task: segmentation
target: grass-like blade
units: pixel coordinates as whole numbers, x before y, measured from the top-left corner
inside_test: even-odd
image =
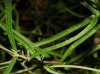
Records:
[[[11,0],[4,0],[5,6],[5,11],[6,21],[6,25],[8,37],[13,49],[16,50],[17,50],[17,49],[14,38],[12,26],[12,5],[11,7],[12,3],[11,5]]]
[[[100,28],[99,23],[97,26],[92,29],[92,30],[82,37],[76,41],[72,44],[71,45],[65,52],[61,59],[61,61],[64,61],[72,52],[76,47],[87,39],[92,35]],[[98,19],[97,17],[97,15],[91,23],[90,22],[91,26],[94,24],[96,24]]]
[[[33,46],[34,44],[20,34],[16,32],[15,30],[14,33],[16,36],[15,37],[16,40],[18,40],[18,42],[21,42],[26,47],[26,49],[30,50],[31,53],[33,54],[32,52],[34,52],[33,50],[34,50],[34,46]],[[58,45],[55,45],[59,47],[52,46],[52,47],[49,47],[44,50],[48,51],[47,49],[52,49],[52,50],[60,47]],[[91,19],[90,17],[88,20]],[[65,43],[63,43],[65,45]],[[33,48],[33,50],[32,49]],[[93,16],[92,16],[93,17]],[[82,23],[81,24],[82,24]],[[4,28],[4,27],[3,27]],[[32,44],[32,45],[31,44]],[[61,45],[61,44],[60,44]],[[31,46],[32,46],[32,47]],[[30,47],[31,47],[31,48]],[[45,51],[44,52],[45,52]],[[34,55],[33,55],[34,56]]]
[[[33,50],[34,50],[34,47],[35,49],[38,49],[38,48],[35,48],[35,46],[37,46],[38,44],[34,44],[31,42],[23,36],[15,31],[14,31],[14,33],[16,36],[15,37],[16,40],[18,40],[18,42],[21,42],[26,47],[26,49],[30,50],[30,53],[32,53],[33,54],[34,52]],[[92,17],[94,17],[94,16],[90,16],[89,18],[86,19],[76,26],[78,26],[78,28],[74,26],[74,27],[71,27],[70,29],[66,30],[66,32],[62,32],[62,33],[60,33],[61,35],[59,35],[61,37],[62,35],[65,35],[65,33],[67,33],[69,31],[69,33],[72,32],[73,29],[75,29],[75,30],[78,29],[80,27],[80,25],[86,25],[86,22],[89,23],[91,20]],[[66,42],[61,43],[47,48],[45,48],[45,51],[40,50],[42,51],[41,53],[43,53],[43,52],[47,52],[47,51],[54,50],[54,49],[60,48],[62,44],[62,46],[66,45]],[[58,37],[58,35],[54,37],[53,40],[55,37]],[[67,44],[71,42],[67,41],[68,42]],[[5,28],[1,26],[2,28]],[[32,56],[35,56],[35,55],[32,55]],[[52,40],[51,38],[50,40]],[[35,45],[33,46],[33,45]],[[83,23],[84,23],[84,24]],[[56,38],[57,39],[57,38]],[[73,38],[74,39],[74,38]],[[49,41],[49,40],[48,41]],[[32,46],[32,47],[31,46]],[[31,48],[30,47],[31,47]],[[39,51],[40,52],[40,51]],[[33,53],[32,52],[33,52]]]
[[[32,56],[36,51],[36,49],[38,50],[42,48],[36,47],[35,49],[35,47],[34,43],[29,40],[25,37],[19,33],[17,31],[13,30],[15,39],[20,43],[21,43],[21,45],[25,47],[30,53]],[[7,31],[7,28],[6,30],[5,25],[0,23],[0,27],[5,31]],[[37,59],[41,60],[40,59],[42,58],[38,56],[37,55]]]
[[[6,48],[0,44],[0,48],[5,51],[13,57],[16,56],[20,57],[27,60],[27,57],[20,55],[16,52],[12,50],[12,51]]]
[[[2,66],[1,68],[0,66],[0,70],[7,68],[9,66]]]
[[[96,16],[92,19],[94,20],[81,32],[77,35],[71,38],[70,39],[55,45],[45,48],[43,49],[45,50],[41,50],[33,55],[32,56],[31,58],[36,56],[37,55],[42,54],[48,52],[52,50],[55,50],[56,49],[64,46],[67,45],[76,40],[85,34],[93,28],[96,24],[98,20],[98,16]],[[69,49],[68,51],[70,51]],[[72,48],[72,47],[71,46],[71,48]],[[68,53],[69,55],[69,52]]]
[[[18,70],[18,71],[11,73],[9,74],[20,74],[27,71],[34,69],[36,66],[37,68],[37,65],[33,65],[33,66],[27,69]]]
[[[82,5],[87,8],[92,12],[97,15],[100,16],[100,12],[94,8],[86,2],[81,2]]]
[[[43,66],[44,68],[45,69],[49,72],[53,74],[66,74],[61,72],[55,70],[55,69],[48,66],[49,65],[44,65],[46,66]]]
[[[73,11],[69,8],[67,7],[65,7],[65,8],[59,11],[58,13],[66,12],[66,11],[73,15],[77,17],[83,18],[86,17]]]
[[[92,54],[100,49],[100,44],[98,45],[97,45],[88,50],[81,54],[73,58],[69,61],[66,63],[64,64],[71,64],[79,60],[81,60],[85,58],[85,57],[90,55],[91,54]]]
[[[14,66],[15,62],[16,64],[17,57],[14,57],[8,66],[4,73],[5,74],[10,74],[11,71]]]
[[[88,70],[98,72],[100,72],[100,70],[98,69],[87,67],[74,65],[54,65],[49,67],[57,68],[58,66],[58,68],[63,67],[72,68],[76,68]]]
[[[37,46],[41,46],[48,43],[52,42],[61,38],[75,31],[76,30],[77,30],[83,27],[89,23],[91,22],[91,20],[95,17],[93,15],[89,17],[80,22],[81,23],[76,24],[73,26],[59,33],[58,33],[55,35],[49,38],[47,38],[43,40],[39,41],[34,44]]]
[[[0,43],[0,49],[1,49],[5,51],[12,56],[15,54],[10,50],[6,48],[2,45]]]
[[[6,66],[12,61],[8,61],[6,62],[0,63],[0,68],[2,66]]]

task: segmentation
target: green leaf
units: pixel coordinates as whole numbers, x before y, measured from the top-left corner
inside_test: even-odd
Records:
[[[12,61],[8,61],[6,62],[0,63],[0,67],[5,66],[6,66]]]
[[[17,57],[14,57],[8,66],[4,73],[5,74],[10,74],[11,71],[14,66],[15,62],[16,64]]]
[[[98,45],[97,45],[88,50],[81,54],[73,58],[66,63],[64,64],[71,64],[79,60],[81,60],[85,58],[85,57],[90,55],[91,54],[92,54],[97,51],[100,50],[100,44]]]
[[[58,34],[52,37],[45,39],[46,40],[40,41],[40,42],[34,43],[29,40],[26,38],[24,36],[17,32],[18,32],[13,30],[14,33],[14,36],[17,41],[20,42],[26,49],[29,50],[31,54],[35,53],[38,50],[42,49],[38,47],[39,46],[56,40],[82,27],[89,23],[94,16],[91,16],[87,18],[81,22],[73,26],[74,26],[69,28],[70,28],[65,30],[65,31],[62,31],[61,33],[59,33]],[[1,28],[6,31],[6,28],[4,27],[4,25],[0,24]],[[39,59],[39,57],[37,57]],[[76,26],[78,26],[76,27]],[[50,48],[50,49],[52,49]],[[65,44],[64,44],[65,45]],[[55,47],[55,46],[54,46]],[[41,57],[40,58],[41,58]]]
[[[25,47],[31,54],[32,55],[36,52],[36,48],[38,50],[42,49],[38,47],[35,47],[35,44],[22,35],[16,31],[14,30],[13,29],[15,39],[20,43],[21,43],[21,45]],[[6,30],[5,25],[0,23],[0,27],[5,31],[7,31],[7,28]],[[41,56],[39,56],[35,57],[39,60],[41,59]]]
[[[54,65],[49,67],[57,68],[58,66],[58,68],[62,67],[73,68],[77,68],[82,69],[89,70],[97,72],[100,72],[100,70],[98,69],[87,67],[74,65]]]
[[[66,7],[58,12],[59,14],[64,12],[68,12],[73,15],[77,17],[83,18],[86,17],[82,15],[75,12],[69,8],[67,7]]]
[[[81,23],[76,24],[73,26],[59,33],[58,33],[55,35],[51,37],[40,41],[35,43],[35,45],[38,46],[36,47],[41,46],[48,43],[52,42],[61,38],[73,32],[74,31],[79,29],[85,26],[89,23],[90,23],[90,22],[94,16],[93,15],[89,17],[80,22]]]
[[[32,65],[30,68],[26,69],[19,70],[15,72],[9,74],[23,74],[21,73],[29,71],[37,67],[39,65]]]
[[[31,59],[36,56],[41,54],[46,53],[48,52],[56,49],[64,46],[69,44],[78,39],[84,35],[93,28],[96,24],[98,20],[98,16],[95,16],[93,20],[85,29],[75,36],[69,39],[70,40],[65,40],[65,41],[52,46],[45,48],[44,49],[39,51],[40,52],[36,51],[38,52],[36,53],[33,55],[32,55]],[[67,55],[70,54],[70,50],[71,51],[73,47],[72,46],[69,50],[68,48],[68,54]],[[64,57],[65,55],[63,55],[63,59]],[[67,52],[67,51],[66,50],[66,52]]]
[[[87,27],[88,31],[86,32],[87,34],[85,35],[73,43],[73,44],[71,44],[71,46],[65,51],[64,55],[62,56],[61,61],[64,61],[72,52],[77,46],[80,45],[82,42],[84,42],[87,38],[89,38],[90,36],[93,35],[100,27],[98,23],[98,26],[94,27],[94,28],[92,26],[94,26],[97,22],[98,21],[98,16],[96,15],[92,22],[89,24],[89,26]],[[89,30],[90,32],[88,32]],[[93,29],[92,28],[93,28]],[[91,29],[92,29],[92,30]],[[90,31],[91,30],[91,31]],[[85,31],[84,31],[85,32]],[[88,33],[87,32],[88,32]]]
[[[2,45],[0,43],[0,48],[8,53],[12,56],[15,54],[10,50],[6,48]]]
[[[87,8],[92,12],[97,15],[100,16],[100,12],[99,11],[95,9],[86,2],[81,2],[82,5]]]
[[[44,67],[44,69],[45,69],[49,72],[53,74],[65,74],[65,73],[57,71],[53,68],[49,67],[51,66],[46,65],[42,67]]]
[[[6,21],[6,25],[8,37],[11,44],[14,50],[18,50],[17,49],[14,38],[12,27],[12,11],[11,0],[4,0],[5,6],[5,11]]]

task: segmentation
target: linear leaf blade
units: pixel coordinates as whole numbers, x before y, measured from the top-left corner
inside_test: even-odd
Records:
[[[11,44],[13,49],[16,50],[17,50],[17,49],[14,38],[12,27],[12,11],[11,0],[4,0],[5,5],[5,9],[6,21],[6,26],[7,30],[8,38]]]
[[[5,74],[9,74],[12,69],[13,68],[15,63],[16,63],[17,57],[14,57],[8,66],[4,73]]]

